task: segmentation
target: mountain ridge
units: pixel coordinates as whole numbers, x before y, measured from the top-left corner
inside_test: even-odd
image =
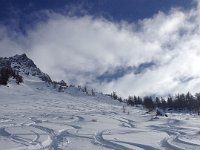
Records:
[[[4,76],[12,77],[15,78],[15,75],[18,75],[23,77],[31,75],[39,78],[43,81],[48,82],[52,82],[52,81],[49,75],[45,73],[42,72],[35,64],[30,58],[29,59],[25,53],[24,53],[20,55],[17,54],[11,57],[0,57],[0,70],[1,72],[0,77],[1,79],[5,77]]]

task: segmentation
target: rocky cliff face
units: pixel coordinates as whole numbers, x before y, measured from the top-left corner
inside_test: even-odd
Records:
[[[32,60],[27,57],[26,54],[21,54],[23,55],[16,55],[12,57],[6,58],[8,57],[2,58],[0,58],[0,79],[6,75],[6,76],[9,75],[9,77],[16,76],[14,75],[19,75],[23,77],[26,76],[34,76],[38,77],[43,81],[48,82],[52,82],[51,78],[46,74],[44,73],[38,68],[37,67]]]

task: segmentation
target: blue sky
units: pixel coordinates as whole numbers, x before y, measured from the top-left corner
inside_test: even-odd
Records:
[[[50,75],[55,80],[64,80],[68,83],[79,85],[87,85],[97,90],[107,93],[115,91],[124,97],[131,95],[163,95],[174,94],[184,92],[199,92],[200,82],[200,28],[200,4],[198,0],[191,1],[189,0],[90,0],[61,0],[57,1],[37,0],[2,0],[0,12],[0,51],[2,56],[11,56],[17,53],[26,53],[42,70]]]
[[[56,12],[62,14],[67,14],[73,12],[73,14],[78,16],[88,14],[99,17],[101,16],[107,19],[114,21],[120,21],[124,20],[129,22],[133,22],[137,21],[141,19],[148,18],[152,16],[160,11],[167,12],[173,7],[178,7],[184,9],[190,9],[194,5],[193,1],[189,0],[57,0],[1,0],[0,11],[0,22],[4,24],[8,25],[17,30],[21,30],[23,31],[28,27],[32,26],[45,19],[45,15],[37,16],[38,12],[47,10]],[[13,21],[15,21],[15,25],[13,25]]]

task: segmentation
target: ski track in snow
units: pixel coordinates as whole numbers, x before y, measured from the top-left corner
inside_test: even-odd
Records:
[[[168,150],[196,150],[200,149],[200,131],[199,127],[200,121],[200,117],[188,114],[168,114],[169,117],[159,117],[158,119],[154,118],[153,114],[145,114],[145,110],[139,107],[130,107],[126,106],[126,111],[124,114],[122,107],[124,104],[114,101],[99,94],[97,97],[87,96],[85,94],[69,88],[66,92],[59,93],[55,91],[42,86],[42,84],[37,83],[31,88],[26,88],[32,86],[31,82],[27,85],[22,85],[18,88],[14,87],[0,87],[0,108],[1,112],[0,117],[0,149],[5,150],[62,150],[105,150],[109,149],[120,150],[157,150],[161,149]],[[36,88],[35,85],[40,86],[40,88]]]

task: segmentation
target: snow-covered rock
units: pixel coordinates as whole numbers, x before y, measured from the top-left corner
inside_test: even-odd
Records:
[[[8,57],[3,58],[0,58],[0,69],[4,67],[12,68],[13,71],[20,75],[24,77],[25,76],[33,76],[38,77],[43,81],[47,82],[51,82],[51,78],[46,74],[41,71],[35,64],[32,60],[28,58],[26,54],[21,54],[23,55],[16,55],[12,57],[6,58]]]

